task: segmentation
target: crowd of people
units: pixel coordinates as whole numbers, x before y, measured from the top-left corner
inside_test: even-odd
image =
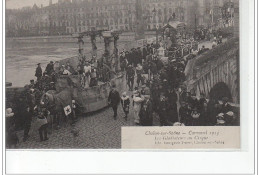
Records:
[[[114,119],[117,119],[117,109],[120,103],[123,109],[125,121],[129,119],[130,110],[132,109],[133,118],[136,125],[149,126],[155,125],[153,121],[156,116],[159,116],[160,126],[171,126],[175,125],[196,126],[233,125],[239,125],[239,120],[234,113],[229,103],[229,99],[225,97],[219,101],[212,99],[210,101],[201,93],[199,99],[194,92],[187,92],[184,84],[185,78],[184,71],[189,60],[194,58],[197,54],[201,54],[209,49],[204,46],[200,49],[196,49],[190,44],[186,47],[188,52],[185,56],[182,50],[184,41],[182,41],[182,45],[166,48],[165,53],[167,60],[163,61],[157,49],[162,45],[151,43],[142,48],[138,47],[127,51],[123,50],[119,55],[119,60],[121,72],[124,72],[129,92],[124,92],[121,96],[116,89],[115,85],[112,85],[112,89],[109,95],[108,101],[114,112]],[[47,108],[39,108],[42,95],[49,90],[56,90],[56,84],[58,76],[69,75],[79,75],[81,78],[81,83],[84,88],[97,86],[99,81],[108,83],[111,79],[108,67],[94,57],[92,59],[83,63],[75,68],[68,62],[64,65],[60,65],[60,63],[51,61],[43,72],[39,62],[35,72],[36,81],[31,80],[30,84],[26,85],[23,92],[17,97],[14,105],[6,110],[7,145],[10,147],[15,146],[18,142],[18,138],[15,131],[20,128],[24,130],[23,142],[28,139],[32,121],[36,115],[37,126],[39,133],[40,141],[48,140],[47,134],[50,112]],[[217,36],[213,41],[213,46],[222,43],[222,36]],[[193,37],[189,40],[195,40]],[[133,108],[129,108],[132,104]]]
[[[121,100],[122,107],[125,114],[124,118],[127,120],[129,114],[129,110],[133,109],[132,114],[136,125],[149,126],[154,125],[153,120],[158,115],[161,126],[183,125],[187,126],[204,126],[227,125],[239,125],[239,119],[233,111],[234,109],[230,104],[230,99],[224,97],[221,99],[206,99],[205,94],[201,93],[199,97],[193,92],[187,92],[186,87],[184,83],[185,79],[184,71],[189,60],[209,50],[203,44],[202,48],[195,50],[193,48],[189,48],[189,55],[182,55],[175,51],[179,49],[178,47],[172,48],[175,54],[168,54],[168,59],[166,63],[162,61],[157,51],[160,45],[153,44],[149,44],[141,50],[141,48],[134,48],[129,51],[122,51],[120,54],[121,69],[126,71],[126,79],[128,88],[130,95],[124,92],[121,97],[116,92],[116,87],[113,88],[108,100],[112,104],[114,113],[114,118],[117,119],[117,105],[119,105]],[[218,41],[216,45],[221,44],[222,37],[218,36]],[[213,45],[216,41],[216,38],[213,39]],[[132,104],[133,108],[129,108]]]

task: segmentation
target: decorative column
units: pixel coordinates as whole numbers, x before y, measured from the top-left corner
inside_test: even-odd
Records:
[[[114,39],[114,51],[113,51],[115,59],[115,71],[117,72],[119,70],[119,66],[120,62],[118,56],[118,48],[116,47],[118,47],[117,43],[119,39],[119,34],[115,34],[113,35]]]
[[[105,59],[105,63],[111,67],[111,63],[110,52],[110,48],[111,38],[113,37],[109,36],[104,36],[103,34],[104,39],[105,49],[104,53]]]
[[[90,36],[92,47],[92,56],[97,54],[96,51],[97,53],[96,39],[97,33],[93,31],[89,34]]]
[[[83,47],[84,43],[83,39],[83,35],[79,35],[78,37],[79,51],[78,49],[79,55],[79,65],[82,66],[83,66],[84,62],[85,62],[85,58],[83,54],[83,49],[84,51]]]

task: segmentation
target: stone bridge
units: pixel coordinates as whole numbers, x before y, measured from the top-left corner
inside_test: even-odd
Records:
[[[228,97],[232,103],[239,104],[239,83],[240,85],[239,78],[239,38],[231,38],[226,42],[216,47],[189,61],[185,70],[186,78],[185,84],[187,85],[187,90],[191,92],[193,91],[198,95],[204,93],[208,99],[220,100],[224,97]]]

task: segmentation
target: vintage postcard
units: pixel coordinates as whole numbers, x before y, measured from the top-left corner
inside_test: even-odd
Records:
[[[240,149],[240,69],[239,0],[233,0],[47,0],[6,0],[5,19],[5,65],[6,69],[5,86],[5,141],[7,150],[14,149],[200,149]]]

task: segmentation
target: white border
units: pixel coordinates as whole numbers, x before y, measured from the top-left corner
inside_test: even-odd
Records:
[[[39,151],[32,150],[30,151],[7,151],[6,168],[8,174],[34,174],[38,173],[43,174],[55,173],[64,174],[107,173],[120,174],[125,173],[129,174],[136,173],[148,173],[155,174],[171,173],[178,174],[182,173],[189,174],[200,174],[204,173],[211,174],[230,174],[254,174],[254,107],[253,103],[254,99],[254,38],[254,0],[240,0],[240,43],[241,47],[240,62],[241,104],[241,152],[202,152],[188,151],[184,152],[176,151],[164,151],[160,152],[144,151],[123,151],[119,150],[109,151],[85,150]],[[1,86],[0,91],[4,87]]]

